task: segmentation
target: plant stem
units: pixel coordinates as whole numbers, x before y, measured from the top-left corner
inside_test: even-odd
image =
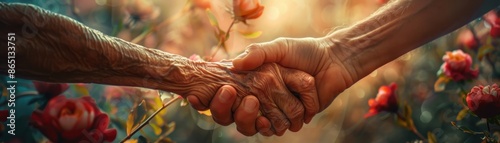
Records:
[[[157,110],[143,122],[121,141],[120,142],[120,143],[124,143],[124,142],[132,137],[135,133],[139,131],[151,121],[157,114],[170,105],[176,101],[183,98],[180,96],[178,96],[173,99],[172,99],[166,103],[160,108]]]
[[[217,53],[220,48],[224,43],[225,46],[225,42],[229,39],[227,37],[229,36],[230,30],[231,30],[233,26],[237,21],[236,19],[233,19],[232,23],[230,25],[226,31],[225,35],[220,40],[219,38],[219,42],[216,48],[216,50],[212,55],[208,61],[212,61],[213,58]]]
[[[402,120],[406,121],[406,117],[403,116],[403,114],[402,116],[400,112],[397,112],[396,114],[398,118],[402,119]]]
[[[419,133],[417,129],[413,126],[412,130],[410,130],[420,138],[423,140],[421,141],[427,142],[427,140],[423,135]]]
[[[488,133],[491,133],[489,122],[488,118],[486,121],[486,122]]]
[[[402,113],[398,112],[396,114],[398,118],[401,118],[399,119],[403,120],[409,124],[408,127],[409,130],[411,131],[421,139],[423,140],[421,141],[427,142],[427,138],[426,138],[418,131],[413,123],[413,121],[410,122],[406,120],[413,120],[410,118],[408,119],[402,115],[400,114]]]

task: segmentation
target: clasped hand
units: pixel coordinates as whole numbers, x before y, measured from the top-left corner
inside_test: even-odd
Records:
[[[195,109],[200,110],[211,109],[214,121],[222,125],[229,125],[235,121],[238,131],[245,135],[250,136],[259,133],[266,136],[277,135],[283,135],[288,128],[291,132],[301,130],[303,123],[309,123],[314,115],[327,107],[337,95],[353,83],[349,70],[349,66],[345,66],[341,57],[340,48],[331,49],[332,43],[326,38],[303,38],[299,39],[282,38],[266,43],[249,45],[248,50],[233,61],[234,67],[229,67],[234,82],[220,84],[216,86],[206,85],[213,90],[219,88],[215,96],[204,96],[188,94],[187,99]]]

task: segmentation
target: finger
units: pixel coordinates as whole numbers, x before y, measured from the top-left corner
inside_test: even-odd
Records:
[[[256,68],[265,63],[271,62],[275,62],[279,63],[284,55],[283,48],[289,48],[286,46],[281,46],[281,45],[278,40],[275,40],[270,42],[264,43],[254,44],[250,45],[244,53],[233,60],[233,65],[235,70],[251,70]]]
[[[304,121],[304,107],[301,103],[300,100],[291,93],[287,91],[289,93],[276,98],[276,101],[275,99],[276,104],[279,108],[285,115],[290,124],[288,129],[291,131],[295,132],[301,129],[303,125]],[[285,132],[276,131],[277,135],[281,135]]]
[[[193,95],[190,95],[186,97],[191,106],[195,109],[201,111],[207,110],[209,108],[205,106],[201,103],[201,102],[198,97]]]
[[[256,123],[256,127],[259,133],[264,136],[270,136],[274,134],[274,133],[271,129],[271,124],[269,120],[265,117],[263,116],[259,116],[257,119]]]
[[[232,123],[233,123],[232,108],[233,105],[237,95],[236,96],[236,91],[233,87],[228,85],[223,85],[219,90],[212,100],[210,104],[210,108],[214,121],[221,125],[226,126]]]
[[[295,93],[298,95],[305,109],[304,122],[305,123],[309,123],[315,115],[319,112],[320,108],[319,99],[316,88],[315,83],[315,78],[310,75],[304,72],[297,70],[285,68],[282,68],[282,75],[284,83],[286,84],[289,90]]]
[[[263,112],[263,116],[267,117],[271,124],[271,129],[275,134],[279,136],[283,135],[286,131],[291,125],[291,121],[286,114],[290,115],[290,118],[294,112],[303,116],[303,107],[301,110],[293,111],[292,110],[291,106],[295,106],[302,105],[298,99],[290,93],[287,94],[282,92],[289,92],[287,91],[275,90],[275,92],[266,93],[265,95],[260,95],[259,98],[262,108]],[[300,126],[303,120],[299,119],[294,120],[294,125],[300,122]]]
[[[236,110],[234,114],[235,122],[237,126],[237,130],[244,135],[249,136],[251,136],[257,133],[256,127],[255,123],[258,115],[259,109],[259,102],[257,98],[253,96],[245,96],[240,105]]]

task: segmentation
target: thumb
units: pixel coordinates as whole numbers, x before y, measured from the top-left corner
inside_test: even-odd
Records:
[[[281,48],[289,48],[285,46],[280,46],[282,45],[280,41],[284,41],[282,40],[276,40],[274,41],[268,42],[266,43],[252,44],[248,46],[246,51],[233,60],[233,65],[235,70],[252,70],[260,66],[265,63],[269,63],[274,62],[279,63],[280,61],[283,57],[283,49]]]

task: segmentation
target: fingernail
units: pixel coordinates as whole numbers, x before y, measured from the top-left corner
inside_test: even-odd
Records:
[[[220,94],[219,95],[219,101],[222,103],[226,103],[229,97],[228,92],[227,90],[223,88]]]
[[[255,101],[251,100],[245,100],[244,103],[244,110],[249,113],[254,112],[256,107],[257,107],[257,103]]]
[[[248,51],[245,51],[245,52],[237,56],[235,59],[241,59],[248,55]]]

